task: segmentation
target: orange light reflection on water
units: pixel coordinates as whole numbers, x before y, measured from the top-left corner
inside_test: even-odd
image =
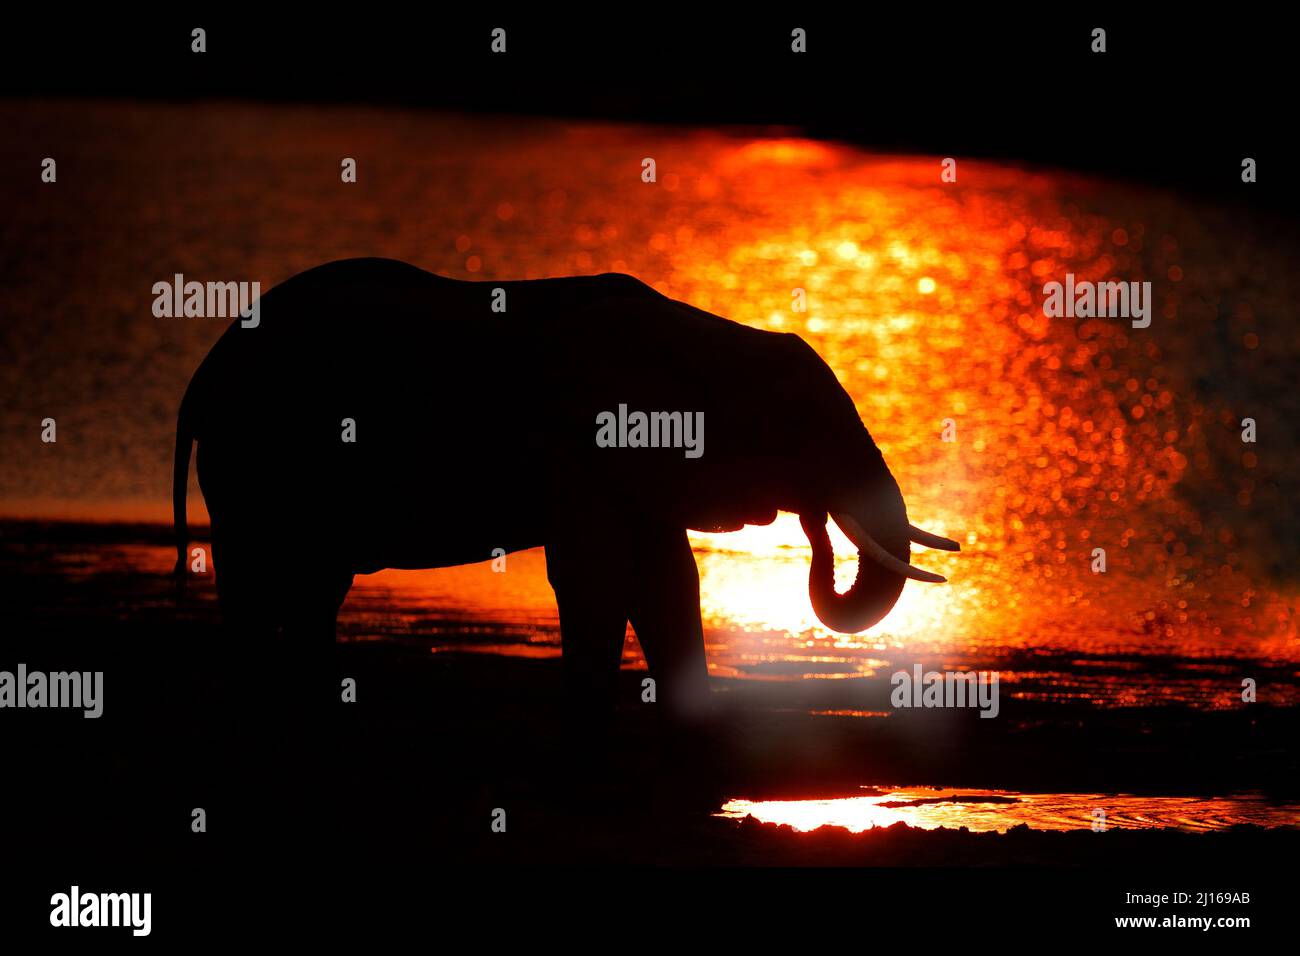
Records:
[[[861,796],[811,800],[727,801],[718,816],[741,820],[748,815],[761,822],[787,825],[803,833],[825,826],[842,827],[855,832],[902,823],[915,828],[927,829],[964,827],[977,832],[1003,831],[1022,824],[1037,830],[1092,829],[1096,821],[1103,818],[1106,829],[1174,828],[1195,831],[1211,831],[1241,824],[1275,827],[1300,827],[1300,807],[1293,803],[1272,803],[1257,794],[1241,794],[1222,798],[1137,796],[1108,794],[1039,794],[986,790],[943,790],[907,788]]]

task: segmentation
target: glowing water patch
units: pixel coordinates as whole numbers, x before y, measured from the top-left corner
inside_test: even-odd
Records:
[[[1093,829],[1100,809],[1107,829],[1139,829],[1172,828],[1193,831],[1213,831],[1244,823],[1267,827],[1300,827],[1300,805],[1272,803],[1255,793],[1218,797],[1161,797],[1103,794],[1039,794],[994,790],[965,790],[908,788],[885,791],[867,788],[869,795],[826,799],[775,801],[729,800],[717,816],[735,819],[751,816],[760,822],[788,825],[803,833],[824,826],[839,826],[855,832],[902,823],[921,829],[966,827],[977,832],[1004,831],[1021,823],[1038,830]]]

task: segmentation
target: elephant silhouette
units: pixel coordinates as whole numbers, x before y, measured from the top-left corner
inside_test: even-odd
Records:
[[[332,262],[296,275],[264,294],[255,328],[233,321],[192,376],[178,413],[173,494],[178,576],[186,570],[186,499],[191,445],[196,444],[199,483],[211,517],[213,558],[221,615],[240,640],[273,639],[293,654],[313,655],[333,646],[337,613],[356,575],[388,568],[435,568],[485,561],[494,554],[542,546],[559,610],[566,701],[573,710],[595,714],[611,707],[627,623],[632,623],[662,701],[685,713],[709,697],[697,574],[687,530],[733,530],[774,520],[778,510],[798,513],[813,550],[808,587],[813,609],[824,624],[842,633],[867,629],[893,608],[907,579],[944,580],[909,566],[910,542],[957,551],[956,543],[910,526],[900,490],[850,399],[826,364],[798,336],[751,329],[665,297],[632,277],[616,274],[506,282],[455,281],[394,260],[367,258]],[[856,581],[844,594],[835,592],[828,512],[860,550]],[[660,427],[648,438],[643,417]]]

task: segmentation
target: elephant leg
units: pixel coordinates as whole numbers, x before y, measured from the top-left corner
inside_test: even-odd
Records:
[[[273,558],[275,551],[251,523],[240,523],[214,516],[212,526],[212,557],[222,621],[222,637],[212,654],[214,668],[225,675],[220,684],[223,700],[221,708],[229,715],[226,726],[237,735],[231,743],[243,751],[249,741],[257,741],[268,710],[268,696],[275,693],[274,671],[280,654],[278,637],[282,581]]]
[[[266,797],[281,765],[282,718],[279,640],[282,570],[275,563],[276,550],[252,521],[236,521],[217,513],[212,520],[212,557],[222,621],[222,637],[211,650],[210,667],[219,674],[216,697],[205,711],[211,714],[213,736],[219,742],[209,761],[207,797],[210,812],[229,818],[228,832],[253,847],[269,835],[264,821],[269,818]]]
[[[212,558],[225,641],[232,646],[252,647],[255,653],[265,653],[278,627],[278,599],[275,567],[269,559],[271,551],[251,530],[214,518],[212,525]]]
[[[352,573],[340,570],[343,565],[320,556],[324,549],[286,546],[287,535],[271,536],[259,530],[266,522],[213,521],[213,560],[225,635],[219,651],[232,678],[227,685],[236,696],[231,702],[235,723],[246,722],[256,736],[268,720],[277,722],[302,712],[303,706],[318,709],[330,688],[337,613],[352,583]],[[310,564],[295,567],[305,553],[313,558]]]
[[[698,571],[685,529],[661,528],[646,530],[635,538],[630,617],[655,685],[656,703],[669,719],[659,724],[657,761],[660,769],[644,797],[655,806],[713,813],[726,796],[720,772],[725,765],[725,752],[719,750],[709,684],[700,608]]]
[[[556,594],[561,630],[566,718],[572,730],[584,735],[603,731],[613,710],[627,625],[627,576],[626,541],[603,532],[577,533],[546,545],[547,576]]]
[[[630,618],[655,685],[656,699],[666,705],[673,716],[683,718],[704,716],[709,708],[710,694],[701,615],[698,571],[685,529],[657,528],[647,530],[636,537],[633,554]]]
[[[287,581],[282,612],[283,630],[279,643],[285,671],[297,676],[293,682],[298,705],[313,714],[320,708],[326,708],[326,714],[339,700],[340,687],[335,679],[334,654],[338,613],[353,582],[353,573],[326,566],[305,569]]]
[[[335,653],[337,615],[353,582],[352,574],[324,564],[302,568],[286,582],[274,702],[275,718],[265,730],[278,736],[270,748],[271,761],[265,768],[267,779],[275,782],[274,795],[268,796],[267,805],[277,819],[295,819],[297,824],[280,835],[296,851],[306,852],[329,840],[342,809],[332,780],[339,765],[339,723],[345,707],[356,706],[341,701],[342,688]],[[357,698],[364,700],[364,687]]]

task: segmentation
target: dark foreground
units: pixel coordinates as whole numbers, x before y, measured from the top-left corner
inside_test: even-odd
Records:
[[[328,694],[300,704],[297,697],[307,673],[266,650],[223,643],[213,604],[200,595],[178,605],[165,578],[65,572],[26,563],[20,535],[3,541],[4,658],[0,668],[104,670],[104,716],[94,721],[63,711],[4,711],[5,855],[34,862],[22,892],[48,914],[47,896],[71,882],[120,884],[125,874],[166,894],[201,880],[288,897],[326,880],[334,893],[405,892],[467,866],[581,864],[702,866],[1085,867],[1092,915],[1124,915],[1123,892],[1185,888],[1143,875],[1155,867],[1230,890],[1265,877],[1252,861],[1293,859],[1300,850],[1300,830],[1241,827],[1205,834],[1160,830],[978,833],[899,826],[856,834],[828,827],[813,833],[713,816],[724,797],[823,797],[852,794],[863,785],[924,785],[1095,793],[1222,794],[1251,790],[1284,800],[1295,797],[1297,712],[1263,706],[1244,711],[1073,708],[1005,699],[998,720],[940,721],[919,710],[882,719],[816,716],[807,681],[790,684],[785,708],[752,681],[714,681],[720,711],[709,732],[675,739],[638,698],[639,673],[625,671],[624,701],[602,753],[574,752],[560,734],[558,661],[435,653],[419,641],[339,644]],[[357,701],[344,704],[334,690],[344,676],[356,679]],[[191,832],[193,809],[206,810],[207,832]]]

